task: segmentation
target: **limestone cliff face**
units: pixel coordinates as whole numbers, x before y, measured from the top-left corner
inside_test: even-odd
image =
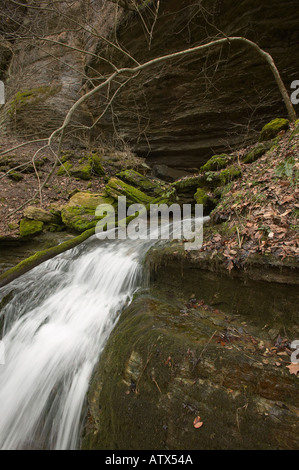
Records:
[[[114,47],[108,45],[100,36],[114,40],[116,35],[119,45],[141,63],[158,56],[191,47],[225,35],[242,35],[257,42],[260,46],[272,54],[287,87],[296,79],[299,54],[299,13],[296,0],[290,0],[286,3],[276,0],[241,0],[237,3],[231,0],[173,0],[161,1],[157,19],[153,13],[156,2],[150,2],[151,11],[145,8],[137,12],[119,9],[112,2],[79,0],[69,5],[62,1],[59,7],[62,15],[52,10],[53,2],[42,0],[48,9],[41,11],[30,8],[12,11],[9,0],[4,0],[2,12],[8,11],[12,23],[0,22],[0,33],[10,42],[0,50],[1,79],[5,78],[8,98],[7,104],[0,114],[2,128],[29,137],[46,135],[61,123],[68,109],[90,86],[90,79],[113,70],[105,60],[97,60],[95,55],[104,56],[121,67],[134,65],[133,61]],[[277,116],[285,116],[286,112],[271,72],[257,55],[248,48],[231,44],[211,51],[203,56],[193,55],[147,70],[123,87],[99,125],[94,128],[92,138],[124,139],[140,156],[148,156],[149,161],[180,167],[198,167],[213,154],[248,143],[264,123]],[[74,124],[92,123],[105,107],[104,93],[89,100],[75,115]],[[32,40],[19,40],[19,34],[26,35],[29,30]],[[116,12],[119,18],[114,26]],[[88,56],[79,51],[86,49]],[[97,35],[88,34],[92,29]]]

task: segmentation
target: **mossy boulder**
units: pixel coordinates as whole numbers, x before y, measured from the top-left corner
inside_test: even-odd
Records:
[[[35,166],[33,166],[32,162],[28,162],[28,158],[26,156],[7,155],[0,157],[0,167],[2,171],[8,171],[11,169],[8,176],[13,174],[12,179],[19,180],[23,178],[23,174],[34,173],[36,170],[36,168],[40,168],[44,165],[47,160],[47,157],[43,157],[35,160]],[[21,173],[12,169],[20,165],[22,164]]]
[[[243,158],[243,162],[247,164],[249,163],[253,163],[254,162],[260,158],[271,148],[272,144],[271,142],[264,142],[266,143],[262,143],[258,144],[252,149],[247,153],[245,155]]]
[[[74,195],[66,206],[62,207],[61,212],[62,222],[68,227],[79,232],[83,232],[96,226],[97,222],[102,218],[95,215],[96,209],[100,204],[114,204],[114,199],[107,197],[105,193],[101,194],[96,194],[85,192],[79,192]]]
[[[95,210],[99,204],[113,204],[114,201],[113,198],[108,197],[106,193],[105,192],[99,193],[82,192],[78,192],[71,197],[68,205],[71,206],[78,206],[82,207],[86,209]]]
[[[71,150],[63,150],[60,159],[62,163],[64,163],[69,161],[74,158],[74,159],[78,158],[75,152]]]
[[[117,173],[117,177],[118,177],[125,182],[137,188],[146,194],[150,196],[155,197],[159,196],[166,189],[167,185],[158,180],[149,179],[149,178],[143,175],[132,169],[128,169]]]
[[[95,226],[98,220],[95,216],[95,211],[86,209],[81,207],[71,206],[67,206],[61,211],[62,216],[62,220],[65,225],[70,228],[78,232],[83,232]]]
[[[26,218],[21,220],[20,225],[20,233],[21,237],[25,237],[32,236],[36,235],[42,232],[44,225],[44,223],[40,221],[33,220],[27,219]]]
[[[57,175],[60,176],[70,175],[72,177],[84,180],[90,180],[92,173],[92,169],[95,168],[94,164],[88,161],[84,163],[77,165],[73,165],[71,162],[67,161],[61,165],[57,172]]]
[[[222,169],[228,166],[228,164],[232,161],[232,157],[226,154],[223,154],[219,155],[215,155],[209,159],[207,163],[200,168],[201,172],[212,171],[217,171]]]
[[[39,221],[46,223],[53,223],[53,224],[61,222],[60,218],[49,211],[35,206],[28,206],[24,211],[24,215],[26,219],[29,219]]]
[[[69,172],[71,176],[84,180],[90,180],[92,171],[92,167],[90,163],[83,163],[85,164],[77,165],[72,167]]]
[[[61,210],[63,206],[63,205],[56,203],[52,203],[49,207],[49,212],[53,215],[59,220],[61,220]]]
[[[115,199],[116,199],[120,196],[125,196],[127,199],[127,204],[130,205],[136,203],[145,204],[151,203],[152,198],[143,192],[136,188],[124,182],[118,178],[113,177],[115,178],[111,178],[106,186],[106,191],[108,195]]]
[[[205,186],[205,181],[203,176],[201,175],[194,175],[194,176],[183,178],[171,184],[171,187],[175,188],[178,193],[183,192],[191,192],[194,194],[198,187],[202,187]]]
[[[259,140],[261,142],[268,141],[276,137],[279,133],[280,132],[284,130],[288,130],[290,126],[290,121],[286,119],[278,118],[276,118],[264,126],[261,132]]]

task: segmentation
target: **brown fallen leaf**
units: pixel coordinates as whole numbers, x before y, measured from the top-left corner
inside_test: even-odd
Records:
[[[290,195],[285,197],[284,198],[280,203],[282,205],[283,205],[288,202],[290,202],[294,200],[294,195]]]
[[[289,370],[291,375],[292,374],[297,375],[297,374],[299,371],[299,363],[291,363],[291,364],[287,366],[286,366]]]
[[[194,420],[193,424],[194,428],[198,429],[202,427],[203,426],[203,422],[201,420],[200,416],[197,416]]]
[[[171,356],[169,356],[165,362],[165,365],[170,365],[171,367]]]
[[[214,241],[217,242],[221,241],[222,239],[221,235],[220,234],[216,234],[213,238]]]

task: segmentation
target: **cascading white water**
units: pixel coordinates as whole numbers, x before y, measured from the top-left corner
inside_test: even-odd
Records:
[[[5,320],[3,343],[5,348],[5,365],[0,365],[0,449],[75,449],[78,445],[82,409],[93,369],[122,308],[126,305],[140,284],[141,274],[141,262],[144,255],[155,240],[132,240],[101,242],[94,237],[83,244],[42,264],[0,290],[0,300],[13,291],[13,298],[0,313]]]
[[[81,412],[93,368],[104,345],[118,317],[119,312],[130,298],[138,285],[138,279],[140,275],[140,251],[145,244],[130,241],[105,243],[92,240],[80,247],[57,257],[39,266],[2,290],[2,297],[14,288],[15,294],[13,299],[2,312],[6,320],[4,341],[5,351],[5,365],[0,366],[0,448],[5,449],[32,448],[71,449],[76,447],[79,433]]]

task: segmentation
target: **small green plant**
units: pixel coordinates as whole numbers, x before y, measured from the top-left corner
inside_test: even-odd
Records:
[[[206,171],[205,174],[205,178],[207,182],[212,182],[215,178],[215,172],[213,171]]]
[[[284,162],[280,163],[275,170],[275,174],[280,178],[288,178],[292,184],[296,184],[298,182],[299,172],[297,168],[296,167],[296,162],[294,157],[290,158]]]
[[[271,231],[270,227],[263,225],[259,227],[258,230],[259,231],[263,232],[264,234],[268,236],[271,232]]]

